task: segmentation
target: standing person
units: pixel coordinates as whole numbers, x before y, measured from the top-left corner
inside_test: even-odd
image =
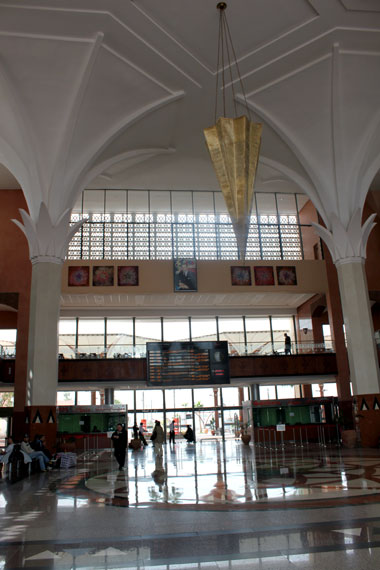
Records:
[[[146,441],[144,434],[145,433],[148,431],[144,429],[144,424],[141,422],[139,426],[139,437],[144,446],[147,446],[148,444]]]
[[[291,353],[291,340],[290,336],[286,333],[284,333],[284,337],[285,345],[284,344],[285,355],[290,355]]]
[[[162,455],[162,445],[164,441],[164,432],[160,424],[160,421],[156,420],[155,422],[155,426],[153,431],[151,439],[154,441],[155,453],[159,455]]]
[[[136,423],[135,423],[132,428],[133,435],[133,439],[138,439],[139,433],[139,429]]]
[[[49,462],[49,460],[45,454],[41,451],[34,451],[30,444],[29,437],[26,433],[21,444],[21,451],[25,452],[32,459],[38,459],[41,472],[45,472],[47,470],[47,466]]]
[[[113,440],[114,448],[114,454],[117,461],[119,465],[119,470],[123,470],[124,465],[125,461],[126,450],[128,437],[127,438],[127,433],[123,426],[119,423],[116,428],[116,431],[112,434],[111,439]]]
[[[173,442],[174,445],[175,441],[175,423],[174,419],[173,419],[170,424],[169,429],[169,443]]]

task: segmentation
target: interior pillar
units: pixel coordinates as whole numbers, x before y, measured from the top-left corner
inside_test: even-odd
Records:
[[[26,406],[26,421],[29,425],[29,429],[31,437],[37,433],[45,435],[49,447],[55,443],[57,427],[55,413],[56,406],[58,371],[58,323],[60,304],[61,280],[61,262],[45,261],[37,261],[32,264],[32,279],[30,305],[28,354]]]
[[[374,337],[374,331],[363,259],[358,258],[351,261],[345,260],[336,263],[339,280],[347,341],[347,346],[353,392],[357,396],[356,415],[356,420],[358,424],[362,447],[378,447],[380,435],[380,387],[379,366],[376,343]]]
[[[350,370],[345,338],[343,324],[344,324],[342,307],[337,270],[333,262],[329,251],[327,249],[325,253],[327,275],[329,291],[326,296],[329,322],[331,334],[335,349],[338,373],[336,379],[339,408],[339,412],[342,427],[346,429],[354,429],[353,404],[350,386]]]
[[[364,260],[358,258],[351,261],[343,259],[336,263],[338,274],[346,333],[349,364],[354,395],[361,394],[379,394],[380,388],[379,365],[376,346],[366,278],[364,268]]]
[[[113,405],[114,403],[114,389],[112,388],[105,388],[104,392],[104,396],[105,404],[108,405]]]

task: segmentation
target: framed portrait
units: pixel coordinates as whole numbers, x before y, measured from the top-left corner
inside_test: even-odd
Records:
[[[251,271],[250,267],[240,266],[231,266],[231,284],[234,286],[251,286]]]
[[[297,285],[296,266],[276,266],[277,273],[277,277],[278,285],[285,285],[292,286]]]
[[[139,286],[139,266],[118,266],[118,283],[117,281],[118,286]]]
[[[189,259],[182,258],[174,260],[174,291],[197,291],[197,265],[195,259]]]
[[[114,286],[114,266],[93,266],[93,286],[99,286],[103,287],[108,286]]]
[[[89,266],[68,266],[68,286],[75,287],[85,287],[89,286],[89,274],[90,276]]]
[[[255,286],[275,286],[273,266],[254,266]]]

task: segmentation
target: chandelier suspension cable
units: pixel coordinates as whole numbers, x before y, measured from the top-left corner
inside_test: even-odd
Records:
[[[225,75],[226,71],[226,66],[228,65],[235,116],[237,116],[237,105],[235,87],[235,82],[238,78],[241,88],[249,121],[251,118],[251,113],[248,105],[245,91],[241,76],[236,54],[229,26],[225,12],[227,5],[225,2],[220,2],[216,5],[219,10],[219,31],[217,57],[216,86],[215,101],[215,122],[217,117],[219,78],[219,74],[221,78],[221,82],[223,109],[223,116],[226,116],[226,79]],[[235,65],[237,78],[234,80],[232,66]]]
[[[214,122],[216,122],[217,118],[218,95],[219,81],[219,66],[220,56],[221,34],[221,18],[219,21],[219,29],[218,42],[217,57],[217,61],[216,82],[215,96],[214,117]]]
[[[239,80],[242,91],[245,104],[248,114],[249,120],[251,120],[251,115],[247,100],[243,82],[241,76],[239,67],[234,47],[230,30],[227,19],[225,16],[224,21],[225,19],[225,24],[230,42],[236,67]]]
[[[222,11],[221,14],[223,22],[224,30],[224,34],[228,64],[229,71],[230,77],[230,82],[232,90],[232,99],[234,107],[235,117],[237,117],[237,105],[235,95],[235,91],[233,77],[231,61],[230,52],[228,42],[228,35],[226,31],[228,32],[228,27],[227,20],[225,16],[224,11]],[[231,45],[233,51],[233,47],[231,38],[230,36]],[[225,91],[225,84],[223,87]],[[239,71],[237,67],[238,73]],[[236,62],[236,57],[235,60]]]

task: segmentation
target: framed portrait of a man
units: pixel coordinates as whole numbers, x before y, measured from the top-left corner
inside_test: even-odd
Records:
[[[195,259],[190,259],[181,258],[174,260],[174,292],[183,291],[197,291],[197,265]]]

